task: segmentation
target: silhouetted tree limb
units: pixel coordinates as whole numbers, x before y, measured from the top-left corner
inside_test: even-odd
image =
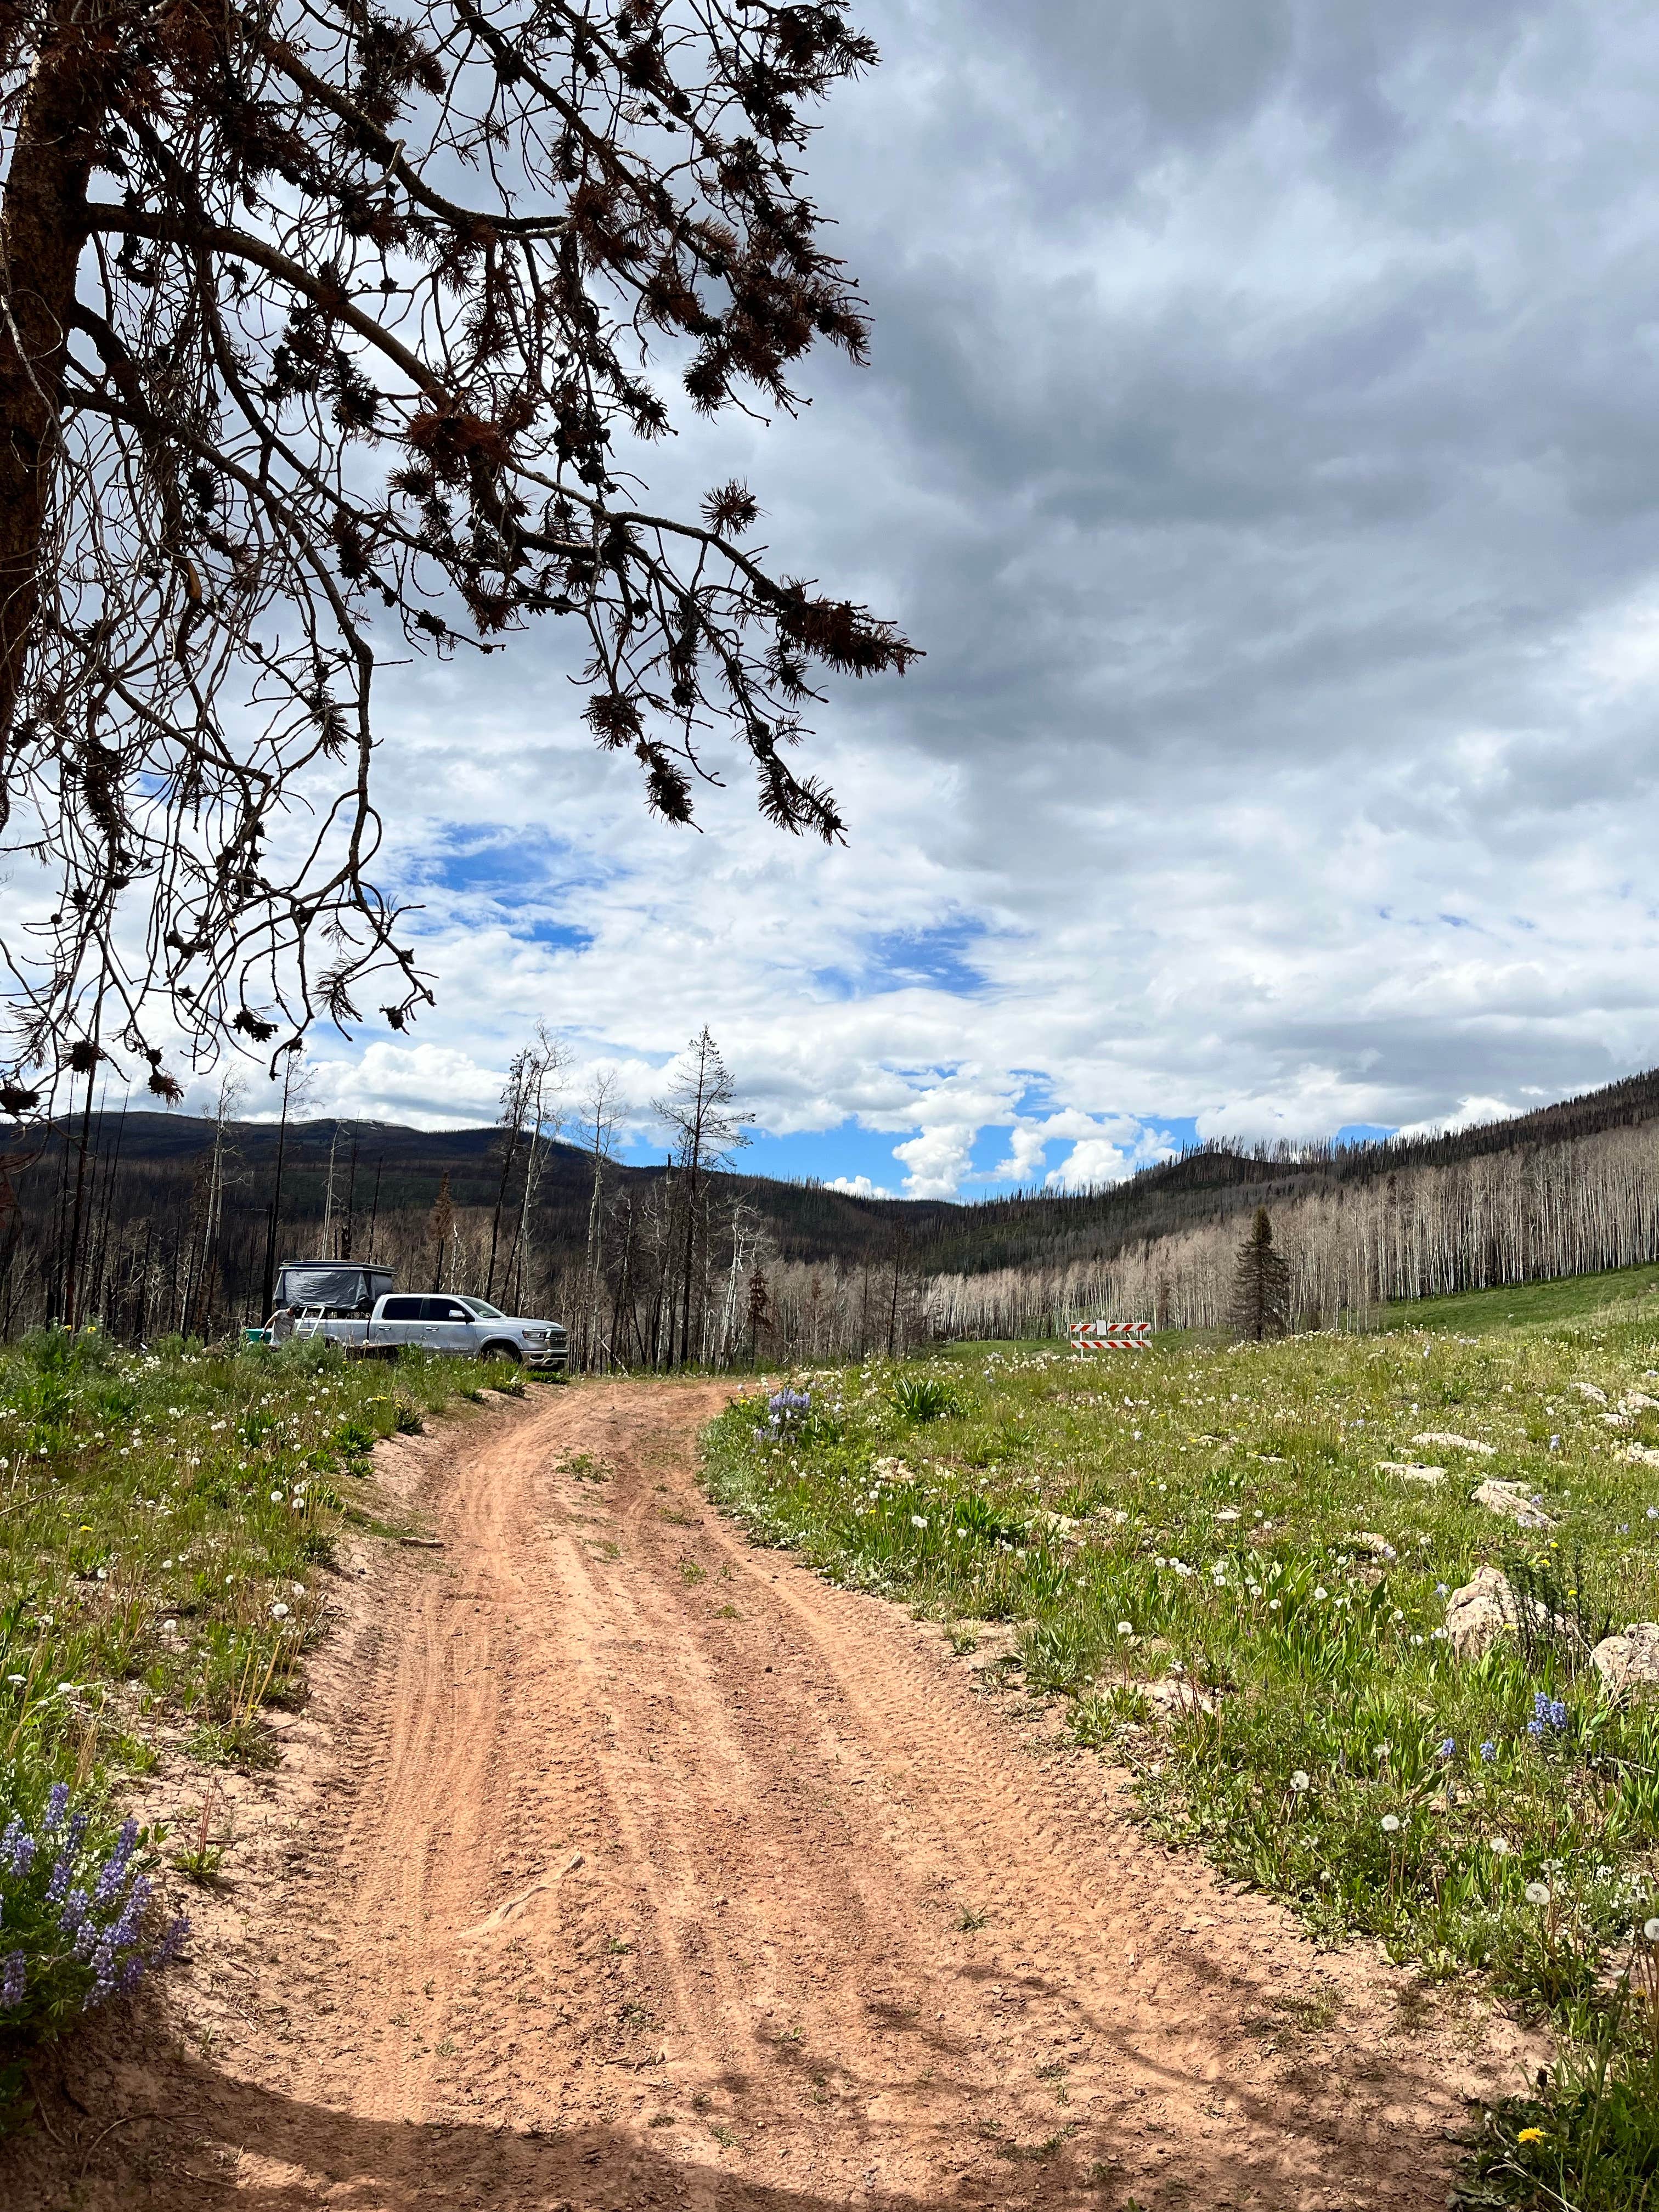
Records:
[[[711,732],[726,729],[748,754],[767,820],[834,839],[842,825],[831,794],[788,761],[820,673],[902,671],[914,651],[885,622],[772,568],[750,541],[760,509],[743,484],[714,487],[696,515],[659,515],[641,502],[623,456],[669,430],[672,380],[693,412],[793,406],[793,369],[820,339],[862,358],[866,319],[797,172],[811,105],[876,57],[839,7],[744,0],[423,0],[395,14],[375,0],[0,0],[0,123],[8,167],[0,221],[0,828],[49,893],[9,921],[3,945],[17,1019],[0,1101],[23,1113],[93,1033],[92,999],[106,994],[98,1047],[146,1055],[155,1091],[175,1095],[157,1039],[208,1059],[228,1035],[269,1049],[322,1013],[349,1024],[373,978],[398,1030],[431,993],[372,870],[382,830],[372,788],[374,673],[392,650],[490,652],[538,614],[572,616],[586,630],[586,720],[600,745],[635,755],[653,811],[686,823]]]

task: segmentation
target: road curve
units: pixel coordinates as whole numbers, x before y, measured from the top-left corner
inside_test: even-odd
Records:
[[[134,2108],[82,2161],[75,2202],[365,2212],[590,2212],[647,2206],[817,2212],[830,2207],[1249,2207],[1273,2212],[1443,2206],[1463,2089],[1504,2057],[1503,2033],[1417,2014],[1369,1949],[1322,1959],[1269,1899],[1233,1893],[1136,1829],[1106,1768],[1055,1743],[1051,1720],[988,1682],[901,1609],[834,1587],[744,1540],[696,1488],[695,1434],[728,1395],[714,1386],[596,1382],[548,1392],[409,1449],[402,1480],[444,1548],[384,1556],[349,1611],[256,1839],[222,2031],[107,2095]]]

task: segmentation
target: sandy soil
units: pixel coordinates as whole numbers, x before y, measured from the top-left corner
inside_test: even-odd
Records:
[[[1441,2208],[1468,2093],[1513,2075],[1524,2049],[1504,2025],[1429,2008],[1366,1947],[1321,1957],[1280,1910],[1156,1847],[1124,1816],[1120,1778],[1055,1740],[1054,1718],[896,1608],[835,1588],[741,1540],[694,1486],[695,1431],[727,1395],[712,1387],[599,1383],[533,1395],[384,1452],[384,1480],[422,1511],[445,1548],[366,1553],[340,1577],[341,1620],[276,1778],[238,1792],[230,1887],[207,1911],[191,1970],[160,2009],[63,2047],[42,2073],[40,2124],[0,2158],[0,2199],[13,2207],[349,2208],[349,2212],[589,2212],[589,2208],[1079,2207]],[[196,1780],[168,1783],[175,1804],[201,1802]]]

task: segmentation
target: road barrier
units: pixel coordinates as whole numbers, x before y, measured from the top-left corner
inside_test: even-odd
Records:
[[[1081,1355],[1107,1351],[1145,1351],[1150,1348],[1152,1325],[1146,1322],[1078,1322],[1070,1325],[1069,1335],[1074,1349]]]

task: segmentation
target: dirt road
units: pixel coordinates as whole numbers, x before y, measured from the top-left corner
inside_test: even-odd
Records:
[[[1402,2008],[1400,1981],[1360,1950],[1322,1960],[1267,1900],[1224,1893],[1196,1863],[1163,1854],[1124,1819],[1107,1770],[1053,1743],[1053,1722],[995,1692],[929,1628],[751,1547],[702,1500],[693,1481],[695,1432],[726,1395],[710,1387],[592,1384],[535,1396],[392,1453],[392,1468],[445,1546],[380,1561],[356,1592],[273,1795],[245,1807],[230,1922],[199,1945],[182,2049],[80,2075],[52,2124],[67,2148],[28,2151],[18,2202],[399,2212],[454,2205],[508,2212],[601,2208],[1057,2207],[1443,2207],[1462,2086],[1504,2059],[1503,2041]]]

